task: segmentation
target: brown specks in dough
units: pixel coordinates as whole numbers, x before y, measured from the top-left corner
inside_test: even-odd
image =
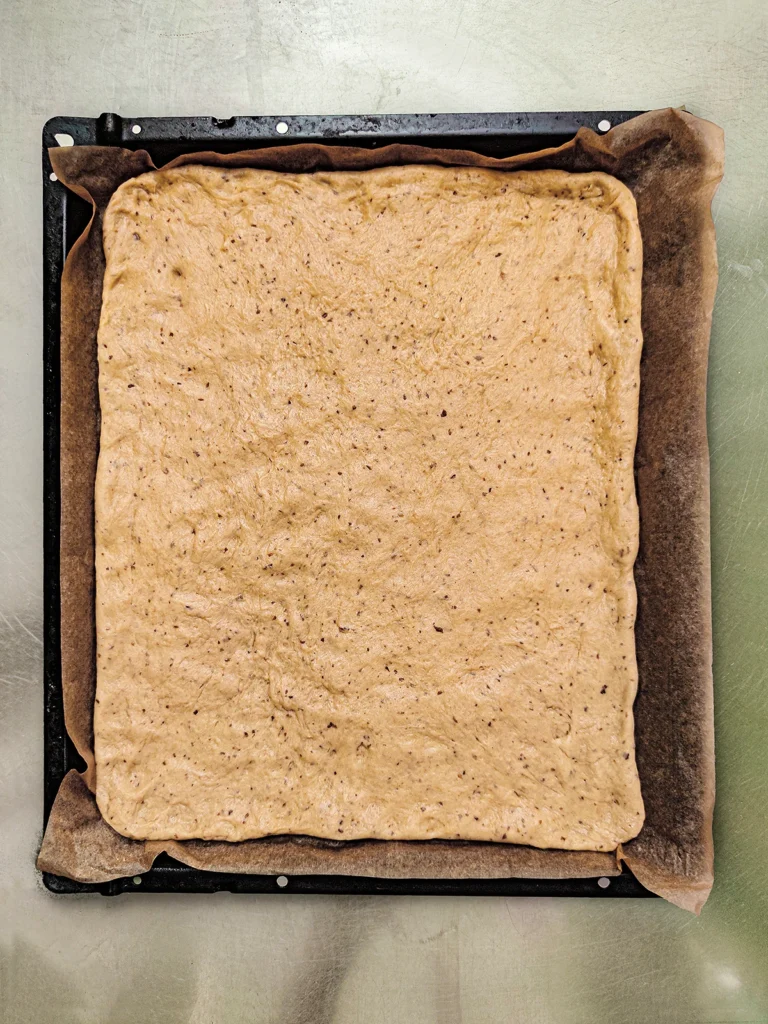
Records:
[[[96,493],[98,668],[95,726],[99,805],[118,831],[138,837],[241,839],[286,831],[337,838],[460,838],[608,850],[640,829],[642,806],[633,755],[631,705],[636,683],[632,565],[638,539],[632,460],[637,419],[640,249],[632,196],[605,174],[521,173],[405,166],[364,173],[290,175],[190,166],[129,180],[114,196],[105,218],[107,265],[99,345],[102,436]]]

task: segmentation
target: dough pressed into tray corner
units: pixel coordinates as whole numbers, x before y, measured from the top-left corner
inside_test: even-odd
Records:
[[[636,690],[634,561],[639,532],[633,473],[640,363],[641,243],[634,201],[627,188],[608,175],[411,166],[303,175],[191,165],[132,178],[116,191],[104,219],[106,270],[98,344],[101,440],[96,489],[97,689],[94,720],[98,805],[116,831],[138,839],[248,839],[274,834],[304,834],[340,840],[365,838],[490,840],[578,850],[611,850],[640,831],[644,811],[634,755],[632,706]]]

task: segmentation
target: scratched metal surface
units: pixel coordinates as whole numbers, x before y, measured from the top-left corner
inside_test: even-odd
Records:
[[[768,207],[765,197],[768,142],[764,104],[768,89],[768,18],[763,0],[458,0],[357,0],[236,0],[147,4],[131,0],[5,0],[0,13],[0,138],[0,278],[1,454],[0,501],[0,809],[0,1019],[9,1024],[87,1024],[277,1022],[288,1024],[515,1021],[519,1024],[665,1024],[768,1021],[768,801],[766,580],[768,576]],[[710,391],[718,782],[716,887],[699,921],[659,901],[607,901],[188,896],[56,899],[42,889],[33,867],[41,820],[41,320],[39,134],[44,120],[56,113],[211,114],[642,108],[683,103],[727,128],[727,178],[715,204],[722,272],[713,335]]]

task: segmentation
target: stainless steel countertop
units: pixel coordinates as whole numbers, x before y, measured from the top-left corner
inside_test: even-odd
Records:
[[[1,372],[0,485],[0,1019],[8,1024],[106,1024],[278,1022],[287,1024],[514,1021],[518,1024],[660,1024],[768,1021],[768,723],[766,582],[768,578],[768,125],[768,12],[762,0],[392,0],[221,0],[217,3],[122,0],[7,0],[0,12],[0,170]],[[710,385],[718,789],[716,887],[699,920],[660,901],[326,897],[144,896],[55,898],[44,890],[34,868],[42,815],[41,575],[42,379],[40,129],[52,114],[195,114],[630,109],[682,104],[726,127],[727,171],[715,204],[722,275],[713,330]]]

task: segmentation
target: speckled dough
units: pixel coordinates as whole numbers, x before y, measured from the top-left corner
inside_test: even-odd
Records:
[[[287,832],[339,839],[378,838],[493,840],[581,850],[609,850],[640,831],[643,809],[633,747],[635,560],[638,526],[633,474],[639,385],[641,246],[633,197],[621,183],[602,173],[519,172],[415,166],[301,175],[192,165],[133,178],[118,189],[107,208],[104,235],[107,263],[99,338],[101,445],[96,489],[97,691],[94,720],[98,803],[105,820],[127,837],[240,840]]]

